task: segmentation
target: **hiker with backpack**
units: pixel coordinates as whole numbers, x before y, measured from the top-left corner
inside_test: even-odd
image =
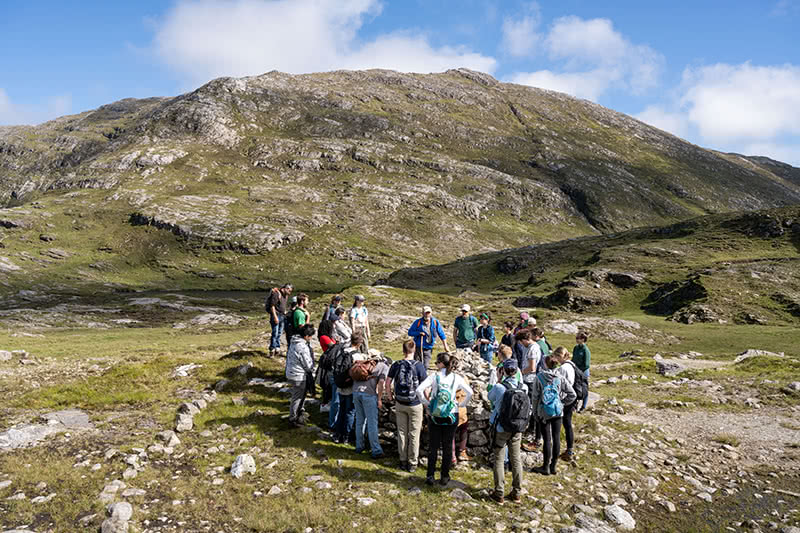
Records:
[[[308,294],[302,293],[297,296],[297,304],[292,313],[292,326],[295,331],[299,331],[302,326],[310,321],[310,314],[307,308],[310,300]]]
[[[522,473],[521,446],[522,434],[528,426],[532,409],[526,385],[521,381],[517,361],[509,357],[500,368],[504,376],[489,392],[488,398],[493,408],[490,420],[492,431],[492,448],[491,463],[493,467],[494,488],[491,499],[502,505],[505,499],[504,492],[505,477],[504,463],[509,460],[512,474],[512,489],[507,498],[516,503],[521,503]]]
[[[290,427],[298,427],[308,422],[303,414],[303,407],[309,379],[313,382],[314,376],[314,357],[310,342],[316,332],[312,324],[305,324],[300,330],[298,334],[293,336],[287,352],[285,371],[285,376],[291,387],[289,421]]]
[[[353,399],[355,410],[356,453],[362,453],[365,448],[365,431],[369,438],[371,457],[376,460],[385,456],[379,441],[379,413],[382,407],[382,399],[384,388],[384,384],[389,368],[382,357],[374,357],[361,360],[355,360],[350,370],[350,375],[353,380]]]
[[[298,304],[298,300],[297,296],[292,296],[289,301],[284,324],[284,331],[286,336],[287,348],[290,343],[292,338],[297,332],[294,327],[294,323],[293,316]]]
[[[546,338],[542,329],[535,326],[531,331],[535,342],[539,345],[541,352],[542,357],[547,357],[551,352],[552,348]]]
[[[356,360],[362,360],[366,358],[360,351],[360,346],[363,341],[363,336],[359,331],[351,336],[350,345],[339,351],[332,362],[332,371],[339,398],[339,406],[336,418],[336,427],[333,438],[334,442],[343,443],[350,441],[355,444],[354,430],[355,424],[355,408],[353,398],[353,380],[350,374],[350,370]]]
[[[361,332],[363,340],[360,347],[360,351],[366,354],[369,350],[368,342],[370,338],[369,316],[368,311],[365,305],[365,297],[359,294],[354,297],[354,302],[349,314],[350,329],[354,332]]]
[[[455,340],[456,349],[473,349],[477,336],[476,332],[479,325],[478,320],[470,314],[471,308],[468,304],[463,304],[461,308],[461,314],[455,318],[453,326],[453,336]]]
[[[500,342],[501,345],[505,345],[513,349],[514,343],[515,343],[513,330],[514,328],[514,323],[511,321],[506,321],[504,324],[504,334]]]
[[[286,283],[281,288],[275,287],[270,290],[265,302],[265,307],[269,317],[271,329],[271,334],[269,352],[270,357],[274,357],[279,353],[281,344],[281,336],[284,331],[285,320],[287,309],[287,302],[293,288],[291,284]]]
[[[487,387],[487,392],[491,391],[492,387],[504,379],[504,373],[503,368],[506,361],[513,358],[512,349],[507,345],[501,345],[497,352],[499,361],[495,369],[492,370],[489,375]],[[519,369],[518,363],[514,366],[518,369],[515,375],[518,381],[523,382],[523,377]],[[514,360],[516,364],[516,359],[514,359]]]
[[[477,328],[476,333],[477,342],[479,353],[482,359],[491,364],[492,362],[497,345],[494,328],[490,325],[491,319],[490,315],[486,311],[480,314],[480,326]]]
[[[544,475],[553,475],[557,472],[556,467],[560,451],[560,436],[563,414],[563,406],[574,403],[577,397],[572,386],[560,375],[555,370],[558,365],[557,359],[552,356],[546,356],[543,372],[537,374],[533,384],[533,393],[531,399],[531,403],[542,426],[543,443],[543,465],[532,470]]]
[[[450,480],[449,474],[452,462],[453,446],[453,441],[458,419],[458,408],[469,404],[473,391],[460,375],[456,373],[459,366],[459,359],[447,353],[438,353],[436,362],[437,372],[429,374],[427,378],[417,387],[417,396],[429,413],[429,440],[426,485],[433,485],[435,481],[434,477],[439,450],[442,450],[441,474],[439,483],[444,486],[448,484]],[[456,400],[456,390],[463,390],[466,394],[464,401],[459,404]]]
[[[579,331],[576,335],[576,344],[572,351],[572,360],[576,367],[584,373],[586,379],[587,387],[586,393],[582,399],[582,403],[576,412],[581,412],[586,408],[588,400],[588,382],[590,375],[590,363],[591,353],[586,343],[588,340],[588,334],[583,331]]]
[[[322,320],[334,320],[335,310],[340,306],[342,299],[342,295],[337,294],[332,297],[329,305],[325,306],[322,317]]]
[[[320,413],[329,413],[329,427],[333,426],[338,406],[338,393],[332,378],[330,359],[331,348],[338,343],[333,338],[333,322],[330,320],[324,320],[320,323],[317,334],[319,342],[323,351],[317,366],[317,382],[323,389],[322,403],[320,406]]]
[[[533,384],[536,379],[537,371],[541,357],[541,350],[538,344],[534,340],[531,331],[526,328],[517,333],[515,337],[516,341],[515,348],[518,366],[523,376],[523,381],[527,387],[531,402],[531,405],[535,405],[532,396]],[[537,423],[535,410],[533,410],[529,428],[534,430],[534,439],[532,443],[526,442],[522,444],[522,448],[526,451],[535,451],[538,449],[540,436],[536,431]]]
[[[553,355],[559,363],[557,371],[569,385],[573,387],[576,395],[576,401],[572,403],[564,403],[563,425],[565,433],[567,448],[564,453],[559,457],[563,460],[570,461],[574,460],[574,435],[572,421],[572,415],[588,391],[588,383],[583,373],[571,360],[571,355],[566,348],[559,346],[554,350]]]
[[[418,464],[420,437],[423,424],[424,412],[422,404],[417,396],[417,388],[427,377],[426,368],[422,362],[415,360],[415,341],[408,339],[403,344],[404,359],[394,362],[389,370],[385,385],[387,400],[395,402],[395,407],[398,449],[400,467],[409,472],[414,472]]]
[[[415,360],[424,362],[423,363],[426,370],[429,365],[435,343],[437,337],[442,340],[445,352],[449,352],[445,331],[439,320],[432,316],[432,308],[426,305],[422,309],[422,317],[415,320],[410,327],[408,331],[408,336],[414,340],[415,346]]]

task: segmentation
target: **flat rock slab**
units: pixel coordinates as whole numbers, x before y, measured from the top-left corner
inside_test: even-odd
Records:
[[[92,427],[87,414],[78,410],[66,410],[48,413],[42,416],[48,422],[44,424],[22,424],[13,427],[4,432],[0,432],[0,450],[14,449],[37,444],[49,436],[70,430],[87,429]]]

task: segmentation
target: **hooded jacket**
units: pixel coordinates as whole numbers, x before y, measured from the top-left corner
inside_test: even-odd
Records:
[[[289,347],[287,351],[285,374],[287,380],[298,382],[305,381],[307,372],[314,372],[314,357],[309,342],[299,335],[294,335],[291,339]]]
[[[555,369],[546,369],[539,373],[533,383],[532,403],[535,407],[537,417],[542,420],[546,420],[544,409],[542,402],[543,380],[545,385],[549,385],[554,379],[560,379],[559,396],[563,405],[569,405],[574,402],[577,398],[576,394],[573,388],[563,376],[557,373]]]

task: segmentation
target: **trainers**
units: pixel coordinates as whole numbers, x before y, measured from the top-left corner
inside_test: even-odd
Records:
[[[429,486],[433,486],[435,484],[435,480],[433,476],[428,476],[427,478],[426,476],[425,484]]]
[[[508,498],[509,500],[516,504],[518,504],[522,502],[521,496],[518,491],[513,490],[509,493]]]
[[[322,404],[319,409],[320,413],[325,413],[330,412],[330,408],[329,404]]]
[[[372,459],[381,459],[386,457],[384,453],[382,451],[381,453],[372,455],[371,456]]]
[[[407,470],[408,466],[408,463],[405,461],[399,461],[398,468],[402,470]]]
[[[416,465],[408,464],[407,464],[405,468],[406,471],[410,473],[416,472],[415,471],[417,467]]]
[[[538,473],[544,475],[550,475],[550,468],[545,466],[540,466],[538,467],[534,467],[532,470],[533,472]]]
[[[537,451],[539,447],[539,442],[537,441],[533,441],[535,442],[525,442],[521,444],[522,449],[526,451],[531,452]]]
[[[501,493],[493,492],[490,495],[491,500],[492,500],[498,504],[501,505],[505,504],[504,503],[504,497]]]
[[[439,484],[442,486],[446,486],[450,481],[450,477],[443,477],[439,480]]]
[[[551,475],[555,475],[557,474],[557,470],[555,465],[551,465],[549,469],[549,474]]]
[[[560,459],[566,461],[572,461],[574,458],[574,454],[572,450],[567,450],[559,456]]]

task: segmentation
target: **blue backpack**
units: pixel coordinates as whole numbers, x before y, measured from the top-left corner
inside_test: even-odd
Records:
[[[442,385],[438,373],[436,377],[437,392],[433,400],[430,405],[430,411],[433,423],[440,425],[456,424],[458,413],[458,408],[455,399],[455,378],[453,383],[449,388]]]
[[[542,387],[541,401],[546,419],[561,417],[563,413],[563,406],[559,394],[561,378],[556,377],[549,383],[545,383],[541,374],[537,376]]]

